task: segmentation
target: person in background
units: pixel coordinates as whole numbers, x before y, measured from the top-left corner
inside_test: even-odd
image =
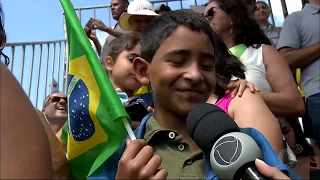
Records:
[[[155,8],[155,12],[160,15],[162,15],[167,12],[170,12],[171,10],[172,9],[168,6],[164,4],[162,4],[156,7]]]
[[[68,118],[67,102],[67,98],[65,94],[57,92],[51,94],[46,97],[43,103],[43,107],[42,112],[49,124],[55,134],[58,133],[66,122]]]
[[[105,56],[103,55],[109,52],[104,52],[103,50],[104,49],[106,51],[109,49],[105,48],[104,47],[107,46],[108,48],[108,43],[112,41],[113,39],[118,38],[127,33],[129,32],[125,30],[124,30],[119,26],[118,22],[121,15],[122,14],[127,11],[127,8],[129,4],[128,0],[111,0],[110,5],[111,13],[113,18],[116,22],[115,26],[113,28],[109,27],[108,27],[100,20],[92,18],[90,22],[93,28],[88,35],[89,39],[91,39],[95,45],[99,56]],[[103,46],[103,49],[102,48],[95,31],[97,29],[103,31],[109,34],[104,43]]]
[[[140,52],[141,48],[140,39],[128,35],[123,37],[113,40],[109,43],[110,49],[109,53],[104,61],[101,62],[107,73],[112,84],[116,90],[121,100],[124,104],[138,96],[135,92],[142,87],[141,83],[137,80],[135,74],[134,76],[133,70],[132,63],[135,58],[140,56]],[[132,121],[132,128],[134,129],[141,123],[137,121]]]
[[[269,38],[272,43],[272,45],[276,47],[278,43],[279,36],[281,29],[282,28],[277,28],[273,25],[269,23],[268,19],[271,13],[270,8],[266,3],[262,1],[259,1],[255,3],[254,10],[254,17],[255,19],[258,23],[263,31],[264,31],[265,35]]]
[[[257,23],[249,14],[246,7],[241,0],[213,0],[206,7],[205,16],[210,23],[213,30],[220,35],[232,54],[239,58],[240,61],[245,65],[246,71],[246,80],[252,83],[260,89],[260,95],[276,117],[297,116],[303,115],[304,111],[304,104],[290,70],[288,66],[275,48],[271,46],[270,40],[266,36]],[[296,160],[293,153],[286,142],[284,144],[284,149],[288,149],[289,161],[284,163],[290,163],[295,164]],[[286,119],[280,119],[280,123]]]
[[[270,40],[265,35],[255,20],[250,17],[245,6],[241,0],[213,0],[206,7],[205,16],[209,21],[212,28],[222,38],[229,49],[246,67],[245,75],[247,80],[252,83],[260,89],[260,94],[273,113],[277,116],[301,116],[304,112],[304,105],[296,84],[293,78],[290,70],[287,64],[279,54],[274,47],[270,46]]]
[[[224,90],[232,76],[243,77],[244,73],[240,62],[234,57],[230,55],[222,40],[213,32],[207,21],[197,14],[191,11],[171,11],[155,19],[149,27],[143,33],[141,45],[141,57],[137,57],[133,62],[133,66],[136,77],[142,85],[151,85],[153,94],[155,111],[145,117],[136,131],[137,140],[133,141],[127,140],[126,146],[122,147],[99,168],[91,178],[118,179],[186,179],[213,179],[215,175],[202,152],[192,139],[186,129],[186,119],[188,114],[195,106],[206,102],[212,92],[216,90],[216,84]],[[281,135],[280,128],[265,104],[257,94],[250,93],[247,88],[242,97],[236,97],[232,100],[234,104],[230,108],[230,113],[237,114],[235,119],[237,123],[243,122],[239,127],[251,127],[251,122],[256,122],[253,127],[264,132],[266,137],[276,152],[280,150]],[[282,165],[272,150],[273,155],[269,154],[265,160],[283,171],[290,171],[287,167]],[[226,96],[224,91],[219,91],[218,96]],[[242,101],[248,103],[235,105],[237,101]],[[258,122],[257,116],[262,117]],[[249,117],[252,114],[254,118]]]
[[[140,35],[147,26],[154,18],[158,16],[158,14],[154,11],[154,7],[153,6],[149,1],[143,0],[134,0],[129,4],[128,8],[127,13],[123,13],[120,18],[119,23],[122,29],[138,32]]]
[[[277,47],[280,53],[289,65],[291,69],[295,70],[299,67],[301,70],[301,84],[304,91],[308,113],[312,122],[318,147],[320,147],[320,82],[320,73],[319,69],[320,65],[320,24],[319,26],[320,18],[320,0],[309,0],[309,3],[305,4],[304,8],[300,11],[290,14],[285,20],[282,29]]]

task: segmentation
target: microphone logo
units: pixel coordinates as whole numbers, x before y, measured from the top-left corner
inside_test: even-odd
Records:
[[[241,154],[242,149],[242,145],[240,140],[237,138],[233,136],[227,136],[218,140],[214,148],[214,158],[218,164],[225,166],[227,166],[231,165],[235,162],[237,161]]]

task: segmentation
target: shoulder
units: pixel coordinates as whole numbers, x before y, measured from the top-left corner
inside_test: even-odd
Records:
[[[244,113],[243,109],[250,109],[254,108],[261,103],[264,103],[263,99],[260,96],[257,92],[255,93],[251,93],[249,89],[247,88],[241,97],[237,96],[235,96],[232,100],[229,105],[229,109],[228,109],[231,116],[235,114],[235,113],[239,111],[243,111]]]
[[[262,49],[263,57],[265,64],[269,62],[271,60],[282,58],[281,57],[279,53],[274,46],[267,45],[263,45]]]
[[[301,11],[296,11],[298,12],[294,12],[290,14],[290,15],[286,17],[285,21],[293,21],[293,22],[299,18],[300,18],[303,12]]]

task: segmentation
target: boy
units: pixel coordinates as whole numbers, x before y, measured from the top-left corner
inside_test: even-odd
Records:
[[[187,11],[176,11],[167,13],[154,20],[146,30],[142,38],[141,57],[136,58],[133,63],[135,75],[142,85],[151,85],[153,94],[155,112],[146,116],[136,131],[137,138],[145,140],[127,141],[126,146],[121,147],[91,178],[118,179],[183,179],[187,178],[198,179],[218,179],[205,159],[202,152],[197,146],[188,133],[185,120],[192,108],[207,101],[213,89],[218,96],[224,96],[224,91],[216,91],[220,89],[225,89],[232,76],[241,77],[243,73],[240,61],[230,57],[228,50],[219,37],[213,33],[207,21],[195,13]],[[288,172],[287,168],[281,164],[274,154],[264,153],[274,158],[266,158],[267,164],[274,164],[278,169]],[[281,174],[276,168],[272,169]]]

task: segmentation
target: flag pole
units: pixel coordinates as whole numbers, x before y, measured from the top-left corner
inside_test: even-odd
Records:
[[[122,121],[129,136],[129,137],[131,140],[132,141],[136,140],[135,134],[134,133],[127,119],[127,118],[124,117],[123,116]]]

